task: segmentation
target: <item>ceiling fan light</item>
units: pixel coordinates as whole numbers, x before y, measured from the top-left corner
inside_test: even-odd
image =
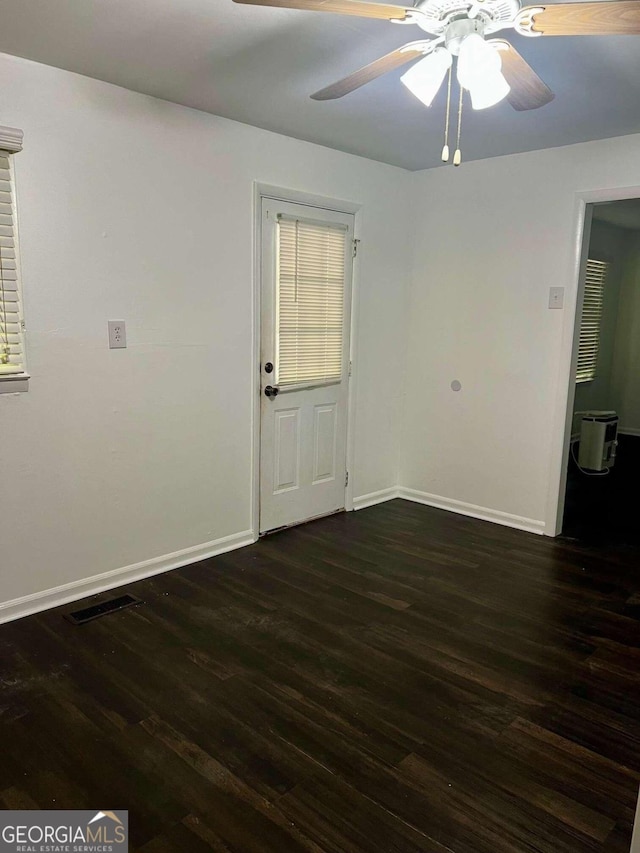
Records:
[[[464,39],[460,47],[458,58],[457,71],[458,81],[463,88],[470,89],[477,77],[489,73],[500,72],[502,65],[502,60],[498,51],[477,34],[471,34]]]
[[[400,78],[405,87],[426,106],[430,106],[442,84],[445,76],[452,64],[452,56],[445,48],[439,47],[415,64]]]
[[[491,74],[480,75],[469,90],[473,109],[478,110],[484,109],[493,106],[503,100],[509,94],[511,87],[500,70]]]
[[[477,34],[473,34],[465,38],[461,45],[458,58],[457,73],[458,80],[461,86],[470,92],[473,109],[477,110],[487,108],[496,104],[507,96],[510,90],[510,86],[501,71],[502,61],[499,51]]]

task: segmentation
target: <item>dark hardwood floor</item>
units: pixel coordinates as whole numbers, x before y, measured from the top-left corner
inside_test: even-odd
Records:
[[[613,544],[623,544],[640,548],[640,525],[638,517],[638,483],[640,479],[640,437],[620,434],[616,462],[607,474],[585,474],[580,471],[571,455],[568,461],[565,513],[563,523],[563,536],[594,546],[609,547]],[[574,452],[577,456],[579,451],[577,444]]]
[[[338,515],[274,535],[253,546],[123,588],[145,603],[76,627],[62,618],[68,607],[0,626],[0,805],[4,808],[129,808],[132,849],[146,853],[356,851],[418,853],[628,853],[640,776],[640,568],[637,550],[599,550],[547,539],[398,500],[359,512]]]

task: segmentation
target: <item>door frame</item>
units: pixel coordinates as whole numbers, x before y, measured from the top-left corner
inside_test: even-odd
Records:
[[[251,527],[255,542],[259,537],[260,465],[261,392],[260,379],[261,338],[262,248],[262,202],[265,198],[297,204],[302,204],[330,211],[354,215],[354,239],[359,240],[362,216],[362,204],[318,195],[303,191],[293,190],[255,181],[253,185],[253,243],[252,356],[251,361],[253,374],[251,384],[252,396],[251,511]],[[351,287],[351,309],[349,343],[349,358],[351,369],[348,386],[347,403],[346,469],[349,473],[349,480],[345,488],[345,511],[353,510],[353,464],[355,453],[354,412],[357,371],[357,354],[356,329],[359,310],[359,278],[360,266],[355,257],[353,263]]]
[[[549,483],[545,520],[545,535],[558,536],[562,530],[566,492],[567,468],[569,457],[575,395],[575,384],[573,380],[577,364],[580,324],[584,294],[584,271],[586,267],[591,229],[591,204],[618,201],[640,197],[640,185],[599,189],[576,193],[574,197],[573,236],[573,249],[571,270],[567,278],[560,361],[554,411]]]

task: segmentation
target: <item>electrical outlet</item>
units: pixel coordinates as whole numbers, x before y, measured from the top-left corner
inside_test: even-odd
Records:
[[[113,349],[118,348],[127,348],[126,337],[126,330],[125,321],[121,320],[108,321],[108,326],[109,348]]]

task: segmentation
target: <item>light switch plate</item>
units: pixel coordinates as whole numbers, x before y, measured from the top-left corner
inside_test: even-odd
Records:
[[[126,330],[125,321],[121,320],[112,320],[108,322],[108,328],[109,348],[114,349],[127,347],[126,336]]]
[[[549,292],[549,302],[548,307],[551,309],[562,309],[564,305],[564,287],[550,287]]]

